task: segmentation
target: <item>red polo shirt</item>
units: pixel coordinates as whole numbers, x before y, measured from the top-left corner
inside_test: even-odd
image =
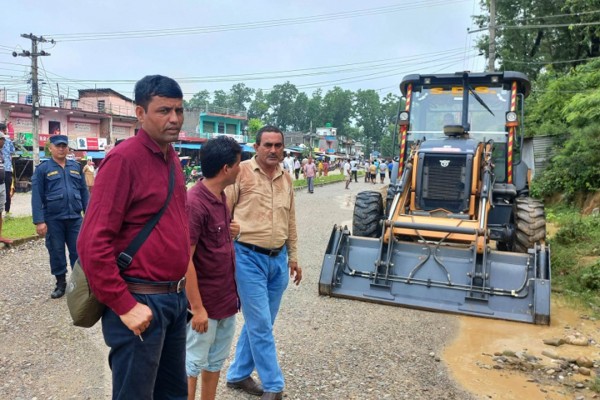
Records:
[[[87,210],[77,243],[78,254],[92,290],[99,300],[119,315],[123,315],[135,306],[136,301],[127,289],[116,262],[116,258],[130,243],[150,218],[159,212],[166,200],[168,192],[169,166],[158,146],[141,128],[136,136],[125,141],[109,152],[100,167],[95,182],[94,191]],[[185,275],[190,255],[189,231],[186,209],[186,191],[184,178],[176,152],[169,146],[167,158],[175,169],[175,183],[171,200],[160,220],[134,257],[130,266],[125,270],[124,275],[151,281],[178,281]]]
[[[238,299],[235,278],[235,253],[229,227],[231,218],[224,193],[218,200],[208,189],[201,180],[188,191],[188,210],[190,225],[190,240],[192,245],[196,245],[193,261],[196,270],[199,289],[203,305],[210,319],[223,319],[234,315],[238,310]]]

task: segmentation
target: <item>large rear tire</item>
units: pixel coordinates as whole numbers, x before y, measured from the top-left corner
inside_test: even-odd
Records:
[[[515,200],[514,214],[515,224],[515,233],[512,245],[513,251],[522,253],[526,253],[529,248],[533,248],[535,244],[546,239],[546,222],[543,202],[527,197],[522,197]]]
[[[358,193],[355,202],[353,218],[353,227],[352,232],[354,236],[372,237],[376,238],[381,236],[381,231],[380,220],[384,217],[383,212],[384,211],[382,194],[380,192],[372,191],[365,191]]]

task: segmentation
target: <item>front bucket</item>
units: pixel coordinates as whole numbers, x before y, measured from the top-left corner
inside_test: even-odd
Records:
[[[382,243],[382,239],[378,239],[350,236],[348,229],[334,228],[324,259],[319,285],[319,294],[393,305],[539,324],[550,324],[550,282],[549,251],[545,246],[530,250],[528,254],[494,251],[478,254],[469,246],[461,247],[423,243],[393,241],[389,244]]]

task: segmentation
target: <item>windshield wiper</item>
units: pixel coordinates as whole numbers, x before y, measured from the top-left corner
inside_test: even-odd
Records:
[[[473,89],[470,85],[468,87],[469,91],[482,106],[493,116],[495,116],[495,115],[492,111],[485,103],[480,97]]]

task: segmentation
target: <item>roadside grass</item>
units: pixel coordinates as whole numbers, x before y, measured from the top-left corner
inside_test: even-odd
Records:
[[[35,225],[32,222],[32,216],[27,216],[25,217],[13,217],[3,220],[2,232],[2,236],[11,239],[19,239],[36,235]]]
[[[315,182],[314,180],[315,185],[337,182],[343,182],[344,178],[343,174],[333,174],[327,176],[315,177]],[[307,186],[306,179],[299,179],[294,181],[293,182],[293,187],[302,187]],[[364,176],[364,171],[359,171],[357,176]]]
[[[595,315],[600,315],[600,296],[598,296],[600,289],[600,216],[596,215],[584,216],[577,209],[563,206],[557,206],[547,208],[547,221],[557,227],[556,233],[550,237],[549,241],[551,248],[552,274],[552,284],[556,291],[563,294],[568,300],[581,305],[591,310]]]

